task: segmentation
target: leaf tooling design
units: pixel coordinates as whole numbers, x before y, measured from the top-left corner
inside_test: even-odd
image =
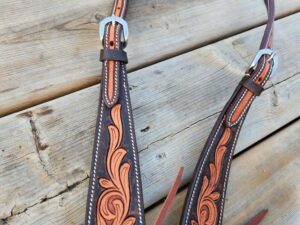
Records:
[[[130,185],[129,180],[130,164],[127,162],[122,163],[123,159],[127,153],[126,149],[120,147],[123,136],[123,128],[121,114],[121,104],[116,104],[111,110],[111,117],[113,122],[114,123],[108,126],[109,134],[109,147],[106,160],[106,165],[109,178],[99,178],[99,184],[104,190],[100,195],[98,199],[97,206],[96,216],[97,221],[97,225],[134,225],[136,220],[134,216],[128,216],[129,209],[130,205]]]
[[[209,166],[210,175],[210,179],[206,176],[204,176],[197,204],[197,221],[193,220],[191,222],[192,225],[216,225],[217,220],[218,210],[216,202],[220,198],[221,194],[215,190],[218,184],[220,178],[222,166],[222,162],[227,149],[226,143],[227,144],[231,136],[231,131],[228,127],[224,132],[220,140],[216,149],[215,155],[214,162],[210,163]]]

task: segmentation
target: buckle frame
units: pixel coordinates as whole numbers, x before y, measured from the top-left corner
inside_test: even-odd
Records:
[[[99,26],[99,33],[100,39],[102,43],[103,46],[104,44],[104,42],[105,28],[108,23],[112,23],[114,26],[116,22],[122,25],[123,35],[123,39],[124,47],[126,47],[127,46],[129,33],[128,29],[128,25],[126,21],[123,18],[113,15],[112,16],[104,18],[104,19],[100,21]]]
[[[268,60],[266,61],[270,62],[271,60],[273,61],[272,65],[272,69],[271,73],[269,77],[271,78],[275,73],[278,67],[279,63],[279,59],[276,53],[276,52],[271,49],[262,49],[257,52],[257,53],[249,67],[246,74],[249,74],[249,71],[255,69],[261,57],[265,55],[269,55],[270,56]]]

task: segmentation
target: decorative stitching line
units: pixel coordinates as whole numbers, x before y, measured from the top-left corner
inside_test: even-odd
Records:
[[[273,71],[273,67],[272,67],[269,72],[266,78],[263,82],[262,85],[266,85],[265,84],[268,80],[271,75],[272,71]]]
[[[256,80],[259,76],[260,74],[261,76],[261,73],[263,70],[266,64],[266,60],[264,56],[263,60],[264,59],[262,67],[259,71],[255,76],[254,79]]]
[[[227,119],[227,122],[230,127],[236,125],[240,120],[244,114],[247,108],[251,103],[254,100],[255,96],[252,96],[247,105],[244,109],[240,116],[238,118],[234,123],[231,123],[231,120],[234,113],[241,102],[245,96],[248,91],[249,90],[245,89],[242,95],[239,99],[237,103],[233,109],[230,113],[230,115]],[[255,76],[254,79],[255,81],[259,75],[260,75],[264,68],[266,63],[266,61],[265,59],[261,69],[259,71]]]
[[[100,139],[101,133],[101,129],[103,114],[103,106],[104,106],[103,102],[101,102],[100,111],[100,116],[98,126],[97,134],[96,149],[95,153],[94,164],[92,174],[92,183],[91,190],[89,198],[90,198],[88,212],[88,225],[90,225],[91,221],[91,217],[92,207],[93,202],[92,201],[94,197],[95,188],[96,180],[95,176],[96,172],[96,168],[98,163],[98,156]],[[106,30],[106,47],[108,47],[108,33]],[[107,75],[107,60],[104,64],[105,68],[105,72]],[[106,29],[108,30],[108,25]],[[116,42],[117,44],[119,43],[117,42]]]
[[[229,173],[230,163],[228,163],[225,175],[225,187],[224,185],[222,195],[221,206],[220,215],[218,224],[220,224],[222,220],[222,216],[223,212],[224,204],[225,195],[226,185]],[[230,152],[230,158],[232,158],[237,140],[238,135],[240,131],[242,124],[241,122],[237,130],[236,135],[232,148]],[[270,69],[269,73],[266,78],[262,84],[263,86],[266,83],[271,73],[272,69]],[[254,99],[253,97],[249,102],[246,108],[249,107],[249,106]]]
[[[142,214],[141,203],[141,196],[139,179],[138,175],[139,175],[138,171],[137,162],[137,154],[134,142],[133,135],[133,130],[131,116],[129,108],[129,103],[127,91],[126,82],[126,73],[124,64],[120,64],[122,65],[123,79],[123,85],[125,94],[125,98],[127,107],[127,111],[129,124],[129,129],[130,133],[131,143],[133,151],[134,164],[136,181],[137,191],[138,195],[137,196],[138,204],[138,208],[139,218],[140,224],[143,224]]]
[[[117,76],[119,71],[118,70],[118,62],[113,62],[115,70],[114,71],[114,93],[112,101],[111,99],[110,101],[107,95],[108,89],[107,85],[108,87],[107,81],[108,83],[108,75],[107,62],[110,60],[105,60],[104,66],[105,68],[105,80],[104,78],[105,83],[104,88],[105,86],[104,96],[105,100],[108,105],[108,106],[112,106],[114,103],[116,99],[118,90],[118,76]],[[116,27],[116,31],[115,38],[116,47],[119,48],[118,38],[119,36],[119,27]],[[106,35],[106,46],[104,47],[108,48],[108,27],[111,25],[107,26]],[[119,26],[118,24],[117,26]]]
[[[254,100],[256,96],[252,96],[248,103],[241,114],[238,120],[239,121],[241,120],[242,116],[244,116],[247,110],[250,106]],[[272,69],[270,69],[268,75],[267,75],[265,80],[263,81],[262,85],[264,85],[267,81],[272,71]],[[235,125],[237,124],[236,122]]]
[[[203,162],[201,166],[194,185],[193,188],[191,199],[190,199],[188,208],[185,223],[185,225],[187,225],[188,220],[190,216],[190,214],[191,206],[195,196],[196,186],[197,188],[200,178],[200,176],[202,172],[204,165],[206,162],[208,156],[211,150],[211,148],[216,139],[217,134],[218,134],[221,127],[225,119],[225,116],[220,123],[220,124],[214,136],[210,145],[204,158]]]
[[[221,224],[222,220],[223,208],[224,207],[225,191],[227,186],[226,183],[227,185],[228,174],[229,176],[230,161],[234,152],[235,147],[237,140],[237,138],[239,134],[242,124],[241,122],[240,125],[238,127],[234,141],[231,149],[230,152],[229,160],[227,166],[225,176],[224,185],[222,193],[221,205],[219,217],[218,225]]]
[[[186,225],[190,215],[191,204],[192,204],[195,193],[195,188],[198,184],[200,175],[202,171],[203,165],[205,164],[208,154],[211,149],[210,149],[215,140],[215,138],[224,120],[224,118],[221,122],[209,148],[205,157],[202,165],[199,172],[194,186],[193,189],[191,200],[190,200],[186,218],[185,225]],[[233,113],[236,109],[236,108],[240,103],[241,100],[245,95],[247,91],[246,89],[243,94],[234,109],[231,113],[228,121],[229,125],[234,125],[238,123],[243,116],[245,112],[245,109],[247,109],[251,103],[254,99],[255,96],[252,97],[246,107],[235,123],[233,124],[230,123],[231,118]],[[225,185],[224,186],[222,195],[221,208],[220,215],[218,224],[220,224],[222,220],[222,216],[221,216],[223,212],[225,193],[226,185]],[[233,151],[237,141],[238,134],[239,134],[242,123],[241,123],[238,128],[230,154],[230,158],[231,158],[234,151]],[[225,176],[225,183],[226,184],[228,178],[228,174],[230,166],[229,167],[230,163],[228,163]],[[263,69],[265,65],[265,59],[262,67],[255,77],[255,79],[259,76]],[[271,68],[267,77],[263,82],[263,86],[266,83],[271,73]],[[269,34],[268,41],[269,42],[271,34]],[[271,30],[272,32],[272,27]]]
[[[121,5],[122,8],[121,12],[119,16],[122,17],[124,17],[124,13],[126,8],[126,0],[124,0],[122,3],[122,7]],[[116,7],[118,4],[118,0],[114,2],[113,13],[114,15],[116,12]],[[116,16],[118,16],[117,14]]]
[[[98,127],[97,136],[96,147],[94,163],[92,174],[92,183],[90,197],[88,212],[88,225],[90,225],[91,219],[92,206],[93,202],[92,202],[94,197],[94,193],[96,181],[96,176],[95,178],[97,163],[98,165],[98,158],[99,146],[101,131],[102,120],[103,112],[103,102],[101,103],[100,112],[100,117]]]

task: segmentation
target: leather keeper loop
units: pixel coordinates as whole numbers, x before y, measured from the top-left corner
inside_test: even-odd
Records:
[[[125,51],[114,49],[102,49],[100,52],[100,61],[102,62],[106,60],[108,60],[119,61],[127,64],[128,62],[127,53]]]
[[[262,86],[259,84],[258,84],[252,80],[249,76],[244,76],[240,83],[243,86],[253,93],[255,96],[259,96],[264,90],[263,86]]]

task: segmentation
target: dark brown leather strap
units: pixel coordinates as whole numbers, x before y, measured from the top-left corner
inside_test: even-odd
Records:
[[[103,58],[101,90],[93,154],[91,166],[90,180],[86,211],[85,225],[140,225],[144,224],[144,214],[141,179],[140,175],[138,154],[135,136],[132,112],[125,63],[127,62],[122,35],[123,29],[122,25],[117,22],[108,22],[105,28],[105,36],[103,42],[102,60]],[[116,0],[113,11],[113,15],[119,18],[124,18],[127,10],[127,0]]]
[[[221,225],[224,209],[226,191],[231,162],[233,154],[241,128],[248,110],[256,96],[260,95],[264,85],[274,71],[277,63],[275,63],[274,54],[271,54],[273,26],[274,18],[274,0],[265,0],[268,12],[268,22],[262,40],[256,64],[247,71],[248,77],[243,79],[234,92],[222,111],[204,147],[194,172],[194,178],[189,187],[189,190],[185,202],[180,224],[183,225]]]
[[[100,101],[98,113],[90,179],[86,210],[85,225],[141,225],[145,224],[143,203],[142,188],[137,147],[135,137],[133,119],[129,91],[127,76],[125,65],[128,62],[126,53],[124,49],[126,45],[123,41],[122,34],[123,25],[114,20],[124,18],[127,10],[127,0],[116,0],[113,11],[113,17],[107,18],[113,22],[106,24],[103,42],[104,49],[100,51],[100,61],[103,61]],[[155,225],[161,225],[169,207],[174,198],[179,187],[183,169],[181,169],[158,218]]]
[[[127,54],[126,52],[122,50],[108,49],[102,49],[100,52],[100,61],[103,62],[108,60],[113,61],[117,61],[122,62],[127,64],[128,63]]]
[[[122,62],[113,60],[104,61],[102,69],[102,88],[103,102],[107,107],[111,108],[118,102],[120,93],[120,86],[123,82],[120,82],[120,74],[122,74],[122,70],[121,66]],[[123,28],[120,24],[116,23],[110,23],[106,25],[105,32],[105,36],[103,40],[103,46],[105,50],[121,50],[125,47],[122,41],[122,36]],[[112,14],[117,17],[124,18],[127,12],[128,0],[115,0],[114,8]]]
[[[262,85],[258,84],[254,81],[248,76],[246,76],[248,75],[244,76],[242,80],[241,79],[240,84],[246,88],[250,91],[256,96],[258,96],[263,92],[264,88]]]

